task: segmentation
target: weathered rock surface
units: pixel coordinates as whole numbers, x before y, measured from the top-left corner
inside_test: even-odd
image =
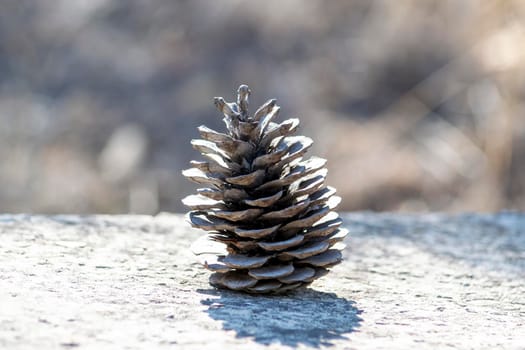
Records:
[[[207,283],[209,272],[196,263],[189,249],[190,243],[203,233],[190,229],[179,215],[139,216],[0,216],[0,349],[116,348],[139,349],[174,348],[197,349],[277,349],[290,347],[307,348],[329,347],[339,349],[423,349],[446,348],[469,349],[523,349],[525,345],[525,215],[513,213],[456,216],[436,215],[411,216],[388,214],[353,213],[345,216],[345,225],[350,231],[344,262],[308,289],[285,296],[255,296],[216,290]]]

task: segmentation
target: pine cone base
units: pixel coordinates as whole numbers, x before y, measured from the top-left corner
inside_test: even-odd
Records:
[[[342,221],[334,210],[340,201],[333,188],[325,185],[326,161],[315,156],[304,161],[303,157],[312,144],[312,140],[303,136],[292,136],[299,124],[298,119],[288,119],[281,123],[274,122],[280,109],[273,100],[266,101],[251,117],[248,113],[248,98],[251,90],[245,85],[240,85],[236,103],[226,103],[223,98],[215,98],[215,105],[224,115],[227,133],[221,133],[203,126],[198,128],[202,139],[192,140],[192,146],[205,157],[207,161],[191,161],[193,168],[184,171],[183,175],[195,182],[207,186],[197,190],[198,194],[186,197],[182,202],[191,209],[188,215],[188,220],[192,226],[210,232],[195,242],[192,248],[205,267],[213,272],[209,282],[216,287],[254,293],[282,293],[305,286],[327,273],[329,268],[339,263],[342,258],[342,242],[348,232],[340,227]]]

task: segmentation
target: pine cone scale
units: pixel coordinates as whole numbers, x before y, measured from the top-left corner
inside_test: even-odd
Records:
[[[263,116],[267,114],[273,109],[276,104],[276,100],[275,99],[271,99],[267,101],[262,105],[262,106],[258,108],[254,114],[253,118],[254,122],[258,122]]]
[[[279,289],[282,285],[283,284],[276,280],[268,280],[266,281],[260,281],[253,287],[247,289],[248,292],[255,293],[265,293],[274,292],[274,291]]]
[[[330,213],[330,208],[324,206],[323,208],[309,212],[305,217],[289,222],[281,228],[283,231],[300,228],[310,227],[319,220]]]
[[[211,276],[210,282],[215,285],[225,287],[234,290],[243,290],[254,286],[257,284],[258,280],[246,274],[234,271],[230,271],[223,274],[216,273]]]
[[[330,249],[321,254],[309,257],[301,261],[302,264],[308,264],[314,266],[324,267],[328,267],[333,265],[337,263],[342,259],[342,253],[338,250],[334,250]]]
[[[265,170],[260,169],[248,174],[241,175],[225,178],[225,181],[231,184],[240,186],[244,188],[252,188],[260,185],[264,181],[265,177]]]
[[[303,259],[325,252],[330,246],[329,242],[325,241],[320,241],[318,242],[310,243],[294,250],[290,251],[286,251],[279,254],[281,256],[290,257],[302,260]]]
[[[314,269],[310,267],[300,267],[295,269],[293,273],[289,275],[284,277],[280,277],[278,280],[283,283],[290,284],[300,282],[307,280],[311,278],[315,275],[315,269]]]
[[[227,220],[231,222],[239,222],[252,220],[258,217],[263,213],[263,209],[248,209],[239,211],[216,210],[209,213],[218,218]]]
[[[289,275],[294,272],[294,266],[291,264],[282,265],[284,264],[279,264],[277,265],[271,265],[262,267],[255,269],[250,269],[248,272],[249,275],[259,280],[272,279],[276,279],[284,277]]]
[[[236,227],[233,231],[234,233],[240,237],[247,238],[258,239],[266,237],[273,234],[274,233],[278,230],[281,225],[275,225],[270,227],[259,229],[245,229],[238,227]]]
[[[302,235],[298,235],[291,238],[282,241],[268,242],[257,242],[257,245],[261,248],[265,250],[270,252],[275,251],[281,251],[289,248],[294,247],[302,243],[305,237]]]
[[[250,256],[239,254],[230,254],[225,257],[219,260],[224,264],[234,269],[248,269],[257,268],[262,266],[267,263],[272,256]]]
[[[270,207],[278,201],[283,195],[283,191],[281,189],[280,191],[270,196],[253,199],[246,199],[242,201],[245,204],[256,207],[265,208]]]
[[[284,220],[287,218],[294,217],[303,212],[310,204],[310,200],[306,199],[302,201],[286,208],[275,211],[268,212],[260,216],[259,220],[265,221],[274,220]]]
[[[223,133],[218,132],[205,126],[200,126],[197,128],[201,137],[206,140],[212,142],[226,142],[230,141],[231,142],[235,141],[235,139],[228,135]]]

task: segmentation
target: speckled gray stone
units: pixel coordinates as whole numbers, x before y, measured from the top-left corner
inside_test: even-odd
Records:
[[[346,227],[350,230],[344,262],[308,289],[283,296],[255,296],[216,290],[208,284],[209,273],[196,263],[189,249],[191,242],[203,233],[190,229],[180,215],[138,216],[54,216],[0,215],[0,349],[117,349],[146,349],[169,348],[200,349],[272,349],[291,348],[374,349],[428,349],[445,348],[466,349],[525,349],[525,215],[514,213],[487,215],[410,215],[353,213],[344,216]]]

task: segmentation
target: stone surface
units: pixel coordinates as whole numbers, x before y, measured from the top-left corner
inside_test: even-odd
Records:
[[[354,213],[343,216],[349,232],[344,262],[308,289],[285,296],[255,296],[216,290],[207,283],[209,273],[196,263],[189,249],[191,242],[203,233],[190,229],[179,215],[139,216],[0,216],[0,349],[118,348],[137,349],[175,348],[196,349],[273,349],[290,348],[374,349],[439,348],[475,349],[523,349],[525,345],[525,215],[513,213],[489,215],[409,215]]]

